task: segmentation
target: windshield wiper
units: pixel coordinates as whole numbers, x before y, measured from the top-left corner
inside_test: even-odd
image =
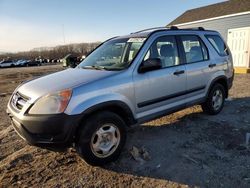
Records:
[[[93,66],[93,67],[98,70],[109,70],[107,67],[96,65]]]
[[[116,70],[116,71],[121,69],[110,68],[103,66],[96,65],[92,65],[90,66],[86,66],[80,67],[84,69],[88,69],[103,70],[112,71]]]
[[[88,65],[86,66],[80,67],[84,69],[89,69],[102,70],[107,70],[104,68],[106,67],[93,65],[89,66]]]

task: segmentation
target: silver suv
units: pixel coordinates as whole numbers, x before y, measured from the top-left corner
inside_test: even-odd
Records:
[[[94,165],[101,165],[117,159],[125,143],[127,127],[151,120],[156,118],[199,103],[205,112],[213,115],[218,113],[222,110],[224,102],[232,85],[234,73],[231,52],[218,32],[206,30],[202,28],[182,29],[173,26],[169,28],[157,28],[145,30],[110,39],[103,43],[91,53],[75,69],[71,68],[24,83],[15,90],[8,103],[7,112],[17,133],[30,144],[42,147],[57,149],[61,147],[65,148],[73,146],[87,163]]]

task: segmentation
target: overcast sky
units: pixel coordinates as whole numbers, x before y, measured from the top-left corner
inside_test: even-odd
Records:
[[[89,42],[102,41],[113,36],[127,34],[134,31],[151,27],[163,26],[167,24],[187,10],[198,7],[220,2],[222,0],[143,0],[65,0],[0,0],[0,52],[13,52],[29,50],[36,47],[51,46],[64,44],[64,35],[66,44],[71,43]]]

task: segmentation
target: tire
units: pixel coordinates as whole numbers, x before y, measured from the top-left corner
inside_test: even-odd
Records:
[[[225,95],[226,95],[225,88],[224,86],[218,83],[215,83],[213,87],[211,89],[209,93],[206,101],[201,105],[204,112],[205,112],[211,115],[215,115],[219,113],[223,108],[224,107]]]
[[[100,112],[93,115],[84,121],[79,131],[77,138],[76,145],[76,149],[79,155],[89,164],[95,166],[101,166],[105,164],[116,160],[119,156],[123,148],[126,141],[126,125],[122,118],[116,114],[112,112],[104,111],[105,112]]]

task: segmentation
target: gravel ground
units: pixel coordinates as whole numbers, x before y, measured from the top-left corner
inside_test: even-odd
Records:
[[[250,132],[250,75],[236,75],[233,87],[230,91],[230,97],[226,102],[223,110],[218,116],[210,116],[202,113],[200,106],[195,106],[147,123],[141,126],[133,128],[129,130],[127,143],[118,161],[114,162],[103,167],[93,167],[86,164],[76,153],[74,149],[70,149],[66,152],[54,152],[28,145],[15,133],[5,112],[6,106],[11,93],[20,82],[56,71],[63,70],[59,65],[48,66],[5,69],[0,69],[0,168],[0,187],[104,187],[250,187],[250,149],[245,145],[246,137],[246,133]],[[138,150],[143,150],[144,154],[135,154]],[[135,160],[131,154],[134,154]]]

